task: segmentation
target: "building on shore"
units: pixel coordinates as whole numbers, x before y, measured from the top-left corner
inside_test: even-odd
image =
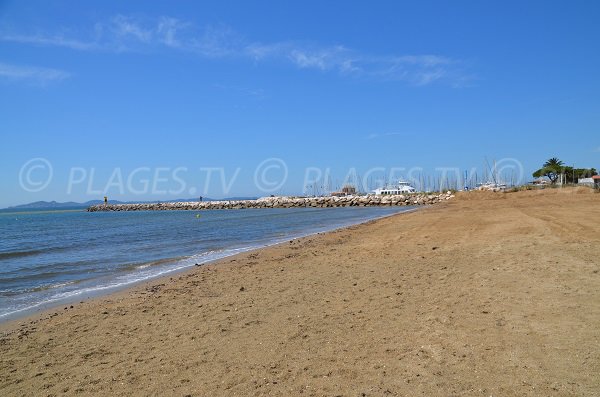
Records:
[[[343,197],[356,195],[356,189],[354,186],[350,185],[346,185],[340,190],[342,191],[333,192],[332,191],[331,196],[336,197]]]
[[[588,178],[582,178],[578,179],[578,184],[581,185],[593,187],[600,187],[600,175],[596,175]]]
[[[531,182],[532,185],[542,186],[550,184],[550,182],[547,178],[543,177],[541,177],[536,179]]]

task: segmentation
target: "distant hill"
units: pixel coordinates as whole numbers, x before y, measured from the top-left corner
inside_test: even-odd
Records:
[[[84,203],[70,202],[43,201],[38,201],[26,204],[14,206],[5,209],[53,209],[76,208],[84,208],[93,205],[98,204],[103,202],[100,200],[93,200]],[[115,201],[110,203],[120,203]]]
[[[83,203],[73,202],[40,201],[9,207],[2,210],[14,210],[37,209],[69,209],[86,208],[92,205],[102,204],[103,200],[91,200]],[[125,201],[127,202],[113,200],[109,200],[109,204],[119,204],[142,203],[169,202],[184,202],[197,201],[198,198],[184,198],[180,199],[165,200],[143,201]],[[221,199],[204,198],[204,201],[232,200],[252,200],[257,198],[255,197],[230,197]]]

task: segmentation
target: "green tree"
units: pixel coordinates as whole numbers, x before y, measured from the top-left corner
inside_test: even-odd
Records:
[[[586,168],[574,168],[569,166],[563,167],[563,172],[565,176],[565,183],[577,183],[579,179],[593,177],[591,176],[597,175],[597,170],[594,168],[584,169]]]
[[[534,172],[533,176],[537,178],[542,177],[548,177],[552,184],[556,183],[561,174],[564,174],[564,183],[577,183],[578,180],[582,178],[587,178],[598,174],[596,168],[591,168],[587,169],[583,168],[574,168],[570,166],[564,166],[563,162],[557,158],[551,158],[543,164],[542,168]]]
[[[563,162],[557,158],[553,157],[548,160],[544,163],[542,168],[538,170],[533,173],[533,177],[539,178],[543,176],[548,177],[552,184],[556,183],[560,175],[564,170]]]

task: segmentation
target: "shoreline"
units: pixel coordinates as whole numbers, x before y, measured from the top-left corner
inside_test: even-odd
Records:
[[[185,274],[192,271],[201,266],[217,265],[244,254],[263,250],[293,241],[337,231],[374,222],[378,220],[422,210],[428,207],[414,207],[412,208],[398,208],[398,212],[384,215],[355,223],[351,223],[328,229],[313,231],[276,239],[271,242],[207,261],[170,270],[166,270],[161,274],[137,281],[103,289],[94,290],[88,293],[83,293],[49,302],[43,302],[31,307],[14,312],[4,316],[0,316],[0,333],[12,332],[29,322],[37,322],[44,318],[48,318],[63,310],[73,309],[77,305],[96,300],[108,299],[119,294],[127,294],[139,288],[145,288],[150,284],[158,283],[171,280],[176,276]],[[22,315],[15,313],[23,313]]]
[[[468,193],[443,205],[372,221],[239,255],[124,292],[81,304],[58,315],[19,327],[13,333],[0,337],[0,393],[8,395],[77,394],[122,396],[135,395],[310,395],[413,395],[594,396],[600,388],[600,350],[597,343],[600,265],[598,261],[600,196],[590,191],[559,191],[502,193]]]

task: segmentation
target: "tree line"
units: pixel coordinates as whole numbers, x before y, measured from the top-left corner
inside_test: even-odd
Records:
[[[533,177],[538,178],[543,177],[547,177],[553,185],[554,185],[563,174],[564,176],[563,183],[577,183],[578,179],[591,177],[598,174],[595,168],[576,168],[569,166],[565,166],[563,162],[557,158],[553,157],[545,162],[542,167],[533,173]]]

